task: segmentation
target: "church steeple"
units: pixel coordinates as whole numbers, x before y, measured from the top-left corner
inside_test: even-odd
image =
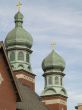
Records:
[[[15,28],[11,31],[9,32],[5,40],[5,45],[8,51],[8,54],[11,64],[13,70],[19,70],[20,68],[20,67],[25,70],[30,71],[31,71],[30,58],[30,54],[32,53],[31,49],[33,41],[32,37],[29,32],[28,32],[24,29],[22,25],[23,21],[23,16],[20,12],[17,12],[16,16],[15,14]]]
[[[32,52],[31,48],[33,43],[33,39],[30,33],[24,29],[22,23],[23,25],[23,15],[20,11],[20,8],[21,4],[19,1],[17,5],[18,7],[18,11],[15,15],[14,17],[15,21],[15,26],[13,30],[8,33],[6,38],[5,41],[5,45],[7,52],[8,56],[12,69],[15,72],[13,73],[17,72],[16,73],[17,78],[21,79],[28,80],[28,82],[31,82],[32,83],[27,83],[29,85],[27,86],[33,87],[34,90],[34,79],[35,75],[32,73],[32,69],[31,65],[30,58]],[[25,74],[22,74],[21,71],[25,71]],[[17,75],[20,73],[22,75]],[[27,81],[23,81],[26,82]]]
[[[46,105],[47,106],[48,106],[50,110],[54,109],[55,110],[66,110],[66,105],[67,93],[64,87],[63,83],[63,79],[65,74],[63,72],[65,68],[65,62],[63,58],[57,53],[56,52],[53,48],[51,52],[46,58],[45,57],[42,63],[42,68],[44,72],[43,76],[45,80],[45,84],[44,89],[41,95],[42,99],[42,100]],[[64,109],[60,109],[59,105],[60,106],[62,106],[60,107]],[[53,109],[52,107],[53,105]]]

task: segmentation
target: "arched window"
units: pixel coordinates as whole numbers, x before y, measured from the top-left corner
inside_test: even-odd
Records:
[[[24,69],[24,66],[21,64],[19,64],[18,67],[20,69]]]
[[[18,60],[20,60],[24,61],[24,56],[23,52],[19,52],[18,55]]]
[[[26,62],[29,62],[29,54],[27,52],[26,57]]]
[[[52,77],[50,75],[48,79],[48,84],[51,85],[52,85]]]
[[[12,52],[10,54],[10,61],[14,61],[15,59],[15,54],[16,53]]]
[[[58,85],[59,83],[59,79],[57,75],[55,78],[55,84]]]

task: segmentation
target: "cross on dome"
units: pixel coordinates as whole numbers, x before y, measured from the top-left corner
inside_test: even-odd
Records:
[[[56,44],[53,40],[51,43],[51,47],[53,50],[56,46]]]
[[[18,8],[19,13],[22,5],[20,1],[21,0],[18,0],[18,2],[16,6],[18,7]]]

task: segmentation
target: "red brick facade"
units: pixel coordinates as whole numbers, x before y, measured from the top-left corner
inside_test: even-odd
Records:
[[[12,85],[10,77],[8,71],[9,73],[8,68],[8,66],[4,58],[4,54],[0,52],[0,110],[16,110],[16,96],[15,92],[13,88],[13,85]]]
[[[67,101],[67,98],[62,96],[42,96],[41,99],[42,97],[42,102],[47,106],[49,110],[67,110],[67,103],[66,105]]]
[[[22,70],[17,70],[19,71],[14,71],[14,73],[13,74],[21,81],[23,85],[27,86],[34,91],[35,91],[35,75],[26,71]]]
[[[45,106],[47,106],[49,110],[67,110],[67,107],[65,105],[59,104],[52,104],[48,105]]]

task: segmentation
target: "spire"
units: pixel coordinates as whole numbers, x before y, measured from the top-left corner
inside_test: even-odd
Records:
[[[18,7],[18,11],[15,16],[14,19],[15,17],[15,27],[22,27],[23,19],[23,15],[20,11],[20,9],[22,5],[20,1],[18,1],[18,4],[16,6]]]

